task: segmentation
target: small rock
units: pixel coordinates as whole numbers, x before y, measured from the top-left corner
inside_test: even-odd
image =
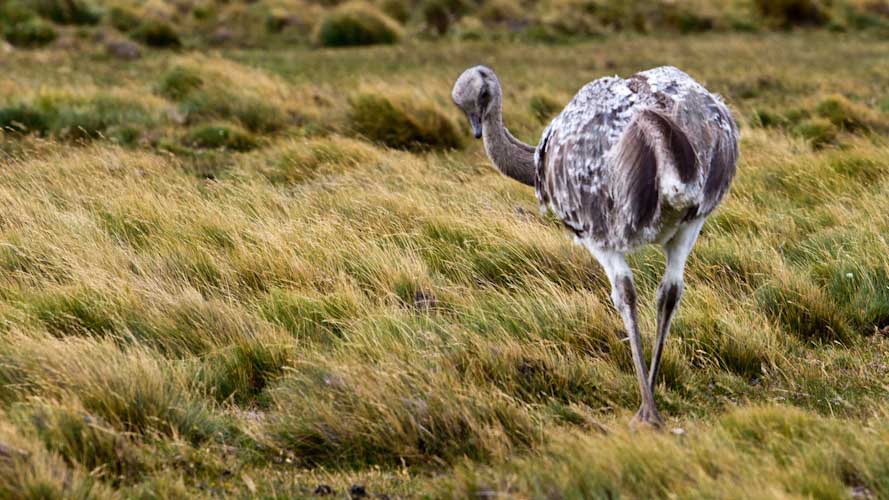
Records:
[[[678,427],[671,429],[671,433],[678,436],[685,435],[686,431],[682,428]]]
[[[527,220],[531,220],[534,219],[534,213],[520,206],[514,206],[514,213],[518,216],[523,218]]]
[[[290,15],[285,18],[285,27],[292,27],[304,30],[307,29],[308,24],[306,22],[303,18],[297,15]]]
[[[257,490],[256,484],[255,483],[250,476],[245,473],[241,475],[242,480],[247,488],[251,494],[255,494]]]
[[[172,106],[166,109],[166,114],[169,119],[173,122],[178,125],[183,125],[187,123],[188,117],[186,113],[184,113],[174,106]]]
[[[359,499],[367,497],[367,493],[364,485],[353,484],[350,488],[350,495],[353,500]]]
[[[347,386],[346,380],[340,375],[335,373],[331,373],[325,375],[323,379],[325,385],[334,389],[341,390],[346,388]]]
[[[213,45],[222,45],[228,43],[235,37],[232,31],[224,27],[219,27],[208,37],[208,42]]]
[[[326,496],[333,495],[334,491],[329,485],[325,484],[319,484],[314,490],[313,494],[317,496]]]
[[[53,46],[58,49],[65,50],[72,50],[78,48],[78,40],[72,36],[60,36],[55,42]]]
[[[17,449],[11,446],[9,446],[3,443],[0,443],[0,460],[7,460],[15,458],[27,458],[30,454],[26,451]]]
[[[430,292],[419,290],[415,292],[414,302],[414,306],[419,310],[428,312],[433,309],[437,306],[437,300],[434,295]]]
[[[485,488],[481,488],[475,491],[475,497],[484,500],[492,500],[498,497],[497,492],[491,489]]]
[[[865,486],[861,485],[852,487],[850,493],[852,498],[858,500],[868,500],[876,498],[874,494]]]
[[[400,398],[400,400],[404,406],[416,416],[422,418],[428,417],[428,410],[429,412],[428,404],[421,398]]]
[[[141,50],[139,46],[132,42],[124,40],[110,41],[106,45],[106,49],[109,54],[119,59],[126,60],[134,60],[141,57]]]

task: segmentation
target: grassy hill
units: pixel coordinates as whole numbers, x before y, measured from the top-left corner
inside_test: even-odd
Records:
[[[179,49],[153,49],[139,41],[139,58],[119,58],[107,44],[139,38],[111,26],[111,4],[94,3],[96,20],[80,25],[39,11],[26,22],[48,24],[59,36],[42,48],[0,48],[0,498],[218,496],[310,497],[330,491],[337,497],[567,497],[872,498],[889,496],[889,370],[889,210],[889,98],[889,44],[878,29],[740,32],[717,25],[708,33],[680,37],[667,28],[642,36],[635,30],[609,29],[599,38],[548,44],[506,30],[468,41],[450,28],[436,41],[414,16],[399,25],[398,44],[328,50],[313,46],[309,25],[292,47],[272,32],[254,44],[230,41],[209,50],[195,13],[201,3],[128,3],[135,10],[173,8]],[[477,62],[493,66],[504,85],[506,125],[533,144],[546,124],[583,83],[668,63],[682,68],[728,100],[742,127],[742,158],[731,194],[707,224],[688,264],[686,293],[666,349],[658,396],[670,433],[630,433],[626,424],[638,405],[632,366],[602,272],[583,249],[572,245],[555,219],[539,215],[533,192],[495,173],[448,96],[455,76]],[[654,247],[633,255],[645,336],[650,344],[655,320],[653,298],[664,260]],[[273,3],[214,3],[216,16],[235,9],[253,13]],[[455,21],[481,16],[482,4]],[[321,16],[338,7],[312,3]]]

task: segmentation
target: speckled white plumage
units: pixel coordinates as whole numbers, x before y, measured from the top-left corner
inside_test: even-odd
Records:
[[[605,77],[586,84],[546,129],[535,153],[537,173],[536,188],[537,198],[582,239],[591,239],[604,248],[626,251],[640,245],[657,241],[669,229],[662,226],[708,215],[722,198],[734,173],[738,144],[737,128],[728,109],[719,97],[709,92],[685,73],[667,65],[639,73],[628,79]],[[644,201],[623,196],[615,191],[628,167],[620,161],[619,146],[633,124],[637,124],[658,155],[656,172],[657,192],[655,207],[641,207],[654,212],[635,228],[632,215]],[[668,138],[660,136],[642,117],[645,111],[657,113],[668,119],[688,139],[696,159],[690,168],[694,174],[690,179],[681,179],[669,150]]]

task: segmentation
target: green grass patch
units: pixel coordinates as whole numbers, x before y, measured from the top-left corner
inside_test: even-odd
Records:
[[[189,122],[217,119],[235,121],[253,133],[271,133],[283,128],[292,120],[283,101],[286,91],[283,84],[260,72],[244,75],[240,74],[241,68],[229,62],[216,59],[188,58],[176,64],[163,74],[156,89],[157,93],[178,103],[179,107]]]
[[[108,11],[108,19],[112,26],[122,32],[129,32],[139,27],[143,17],[137,12],[122,5],[114,5]]]
[[[757,12],[764,17],[767,23],[780,28],[788,28],[801,25],[823,25],[830,19],[826,4],[818,0],[755,0],[753,4]]]
[[[349,124],[354,132],[373,141],[393,148],[409,150],[436,149],[453,149],[461,146],[462,141],[457,129],[451,120],[437,109],[429,105],[415,106],[391,99],[385,96],[366,93],[361,93],[350,98]]]
[[[314,40],[319,45],[329,47],[338,47],[381,44],[391,44],[397,42],[401,36],[401,31],[397,22],[370,5],[362,2],[351,2],[339,7],[324,17],[319,23],[314,34]]]
[[[279,325],[296,337],[325,341],[330,341],[342,336],[348,326],[350,321],[358,316],[360,310],[355,298],[347,294],[330,294],[318,296],[304,295],[289,291],[279,290],[271,292],[261,304],[261,313],[266,319]]]
[[[60,405],[43,404],[27,405],[20,410],[20,418],[31,425],[47,449],[60,455],[70,464],[96,472],[96,477],[113,485],[129,484],[139,480],[147,470],[146,458],[138,445],[132,442],[126,434],[113,428],[105,422],[74,405],[68,407]]]
[[[31,0],[32,8],[40,15],[60,24],[91,25],[97,24],[101,18],[101,14],[97,7],[91,4],[86,0]]]
[[[813,118],[802,122],[794,128],[794,132],[808,141],[816,150],[836,143],[838,136],[838,129],[831,121],[825,118]]]
[[[185,98],[194,91],[200,89],[204,82],[199,72],[192,68],[184,66],[176,66],[165,73],[161,80],[157,90],[160,95],[175,100],[180,100]]]
[[[134,29],[130,33],[131,37],[151,47],[160,48],[181,48],[182,42],[178,33],[175,28],[165,21],[158,19],[145,19]]]
[[[48,114],[35,107],[25,104],[14,104],[0,108],[0,128],[9,131],[20,133],[33,133],[42,134],[47,132],[50,128],[50,118]]]
[[[258,144],[257,140],[248,132],[234,125],[230,124],[219,123],[198,126],[187,132],[183,138],[183,143],[191,147],[206,149],[226,149],[234,151],[248,151],[256,148]]]
[[[33,17],[7,26],[3,28],[3,33],[4,37],[11,45],[24,48],[33,48],[45,46],[54,41],[58,35],[53,25],[39,18]]]
[[[105,335],[114,331],[114,320],[115,304],[111,303],[94,293],[87,290],[62,290],[57,292],[36,297],[29,305],[32,314],[43,323],[49,332],[60,337],[75,335]]]

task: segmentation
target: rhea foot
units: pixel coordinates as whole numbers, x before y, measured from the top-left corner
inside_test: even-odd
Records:
[[[630,422],[631,429],[646,428],[650,428],[656,430],[661,430],[665,423],[655,407],[648,407],[643,405],[632,419]]]

